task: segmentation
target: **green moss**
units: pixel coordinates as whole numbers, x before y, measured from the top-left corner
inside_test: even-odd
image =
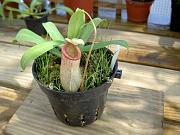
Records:
[[[104,82],[107,81],[111,73],[110,65],[112,57],[112,54],[109,53],[106,48],[102,48],[104,49],[100,49],[93,51],[92,52],[89,62],[88,68],[87,71],[87,75],[84,82],[84,89],[87,90],[90,88],[93,88],[98,86]],[[63,90],[63,89],[60,82],[60,58],[59,58],[54,55],[50,53],[46,53],[38,58],[39,59],[36,59],[37,64],[36,67],[37,75],[37,79],[45,85],[52,89],[59,90]],[[85,62],[88,54],[87,53],[83,53],[82,55],[81,64],[80,63],[81,67],[82,74],[83,74]]]

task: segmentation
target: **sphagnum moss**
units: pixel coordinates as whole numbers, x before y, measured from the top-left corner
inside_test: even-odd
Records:
[[[106,48],[104,48],[102,49],[94,50],[91,55],[87,71],[87,74],[84,83],[84,90],[88,90],[89,88],[93,88],[98,86],[104,82],[108,80],[109,77],[112,72],[110,68],[110,64],[112,59],[112,54],[110,54]],[[52,89],[59,90],[63,90],[62,86],[61,86],[59,73],[60,71],[60,58],[59,58],[54,55],[50,53],[45,53],[45,54],[36,59],[37,65],[36,64],[37,77],[40,82]],[[82,73],[84,71],[84,67],[88,53],[82,53],[81,64],[81,69]]]

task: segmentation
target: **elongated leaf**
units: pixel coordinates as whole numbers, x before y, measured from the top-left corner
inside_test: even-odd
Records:
[[[45,22],[47,23],[43,23],[43,26],[52,39],[53,40],[60,40],[64,41],[65,39],[64,38],[57,28],[54,23],[50,22]]]
[[[88,39],[89,38],[91,33],[94,29],[92,22],[91,20],[85,27],[86,28],[82,29],[81,36],[80,38],[86,43]],[[105,21],[99,18],[94,18],[93,21],[96,27],[103,21]]]
[[[69,14],[71,15],[75,12],[73,10],[66,6],[57,6],[54,8],[50,9],[50,12],[52,12],[56,10],[57,9],[63,10]]]
[[[27,8],[29,7],[24,3],[19,0],[4,0],[1,8],[2,8],[1,11],[2,9],[1,13],[4,21],[5,17],[4,10],[3,9],[7,6],[5,5],[11,2],[14,2],[20,4],[21,4]],[[20,13],[20,10],[17,8],[7,7],[10,8],[12,8],[11,11],[15,11]],[[9,10],[11,9],[7,9]]]
[[[32,0],[31,4],[30,5],[31,12],[33,12],[35,7],[38,6],[42,5],[43,1],[44,0]]]
[[[9,24],[10,23],[14,22],[13,21],[13,13],[10,9],[8,17]]]
[[[22,10],[12,7],[6,6],[5,10],[6,9],[10,11],[13,11],[21,13],[22,11]]]
[[[11,2],[15,2],[16,3],[21,4],[27,8],[30,8],[23,2],[20,1],[22,0],[4,0],[2,5],[3,7],[7,4]]]
[[[6,9],[9,10],[10,10],[21,13],[32,15],[34,13],[32,13],[27,9],[21,10],[13,7],[7,6],[6,5]]]
[[[61,57],[61,53],[59,49],[60,48],[55,48],[51,50],[50,49],[50,53],[54,54],[56,57],[60,58]]]
[[[29,16],[30,15],[34,14],[28,11],[30,10],[24,9],[26,10],[22,10],[15,8],[7,6],[6,7],[7,10],[17,12],[21,14],[22,16],[24,14]]]
[[[122,40],[114,40],[110,41],[107,41],[103,42],[95,43],[93,47],[93,50],[99,49],[113,44],[122,46],[126,48],[128,48],[128,43],[126,41]],[[82,46],[81,51],[85,52],[90,50],[91,46],[92,45],[88,45],[83,47]]]
[[[4,18],[3,9],[2,5],[0,5],[0,16]]]
[[[81,28],[85,23],[85,16],[84,11],[83,13],[81,9],[77,9],[76,11],[71,17],[69,21],[68,30],[68,38],[70,39],[77,38],[79,37],[77,37],[81,29]]]
[[[29,17],[29,15],[21,13],[22,14],[17,15],[17,19],[19,19]]]
[[[26,42],[31,42],[36,44],[40,44],[46,41],[46,40],[42,38],[42,37],[27,29],[22,29],[17,33],[16,38],[16,40],[19,42],[23,41]]]
[[[41,44],[39,44],[35,46],[34,46],[26,51],[23,55],[20,62],[21,66],[22,69],[24,70],[31,61],[32,63],[32,61],[46,52],[54,48],[55,47],[59,46],[59,47],[64,45],[64,42],[62,41],[48,41],[50,42],[45,42]]]

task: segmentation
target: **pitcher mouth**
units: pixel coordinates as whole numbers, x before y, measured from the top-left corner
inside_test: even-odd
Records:
[[[64,46],[64,47],[61,48],[62,53],[67,59],[74,60],[75,61],[80,59],[81,57],[81,49],[80,51],[79,47],[76,46],[71,43],[67,42]]]

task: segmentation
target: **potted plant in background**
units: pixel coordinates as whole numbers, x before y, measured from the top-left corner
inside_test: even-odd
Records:
[[[172,8],[171,17],[170,30],[178,32],[180,32],[180,0],[172,0],[172,5],[171,6]]]
[[[74,10],[74,11],[78,8],[85,10],[87,12],[92,16],[93,16],[93,0],[64,0],[64,4],[68,7],[69,7]],[[86,18],[87,19],[88,19],[87,15]]]
[[[57,117],[59,119],[66,124],[74,126],[84,126],[91,123],[99,118],[102,114],[105,105],[107,93],[112,81],[115,76],[117,72],[118,64],[116,60],[118,55],[116,51],[114,57],[112,52],[106,48],[106,46],[114,44],[122,46],[127,48],[128,46],[127,42],[123,40],[114,40],[94,43],[97,35],[96,27],[102,24],[104,20],[97,18],[92,19],[88,13],[81,9],[77,9],[70,18],[68,26],[67,38],[64,38],[55,25],[51,22],[43,23],[43,25],[46,30],[49,37],[45,39],[27,29],[23,29],[18,32],[15,39],[19,42],[32,42],[36,44],[36,45],[26,51],[23,55],[21,59],[21,66],[23,70],[34,60],[32,68],[32,72],[35,79],[38,83],[43,92],[47,94],[48,98]],[[89,43],[87,42],[90,36],[90,35],[94,30],[93,42]],[[91,21],[87,23],[85,21],[85,14],[89,17]]]
[[[128,20],[134,22],[143,23],[141,22],[146,22],[149,14],[150,8],[150,7],[152,4],[154,0],[126,0],[126,5],[128,17]]]
[[[43,35],[47,33],[42,25],[42,23],[43,23],[48,21],[48,17],[49,13],[50,13],[57,9],[62,9],[66,11],[67,13],[71,14],[74,12],[71,9],[65,6],[58,6],[54,8],[53,8],[49,11],[48,11],[44,8],[45,2],[44,0],[32,0],[29,6],[25,3],[20,0],[4,0],[4,1],[2,5],[5,9],[9,10],[9,19],[12,20],[13,18],[13,12],[17,12],[19,14],[18,17],[20,18],[24,18],[27,28],[31,30],[37,34],[39,35]],[[25,9],[21,10],[18,8],[9,7],[7,4],[13,2],[20,4],[24,6],[24,8]],[[28,2],[27,0],[26,2]]]

